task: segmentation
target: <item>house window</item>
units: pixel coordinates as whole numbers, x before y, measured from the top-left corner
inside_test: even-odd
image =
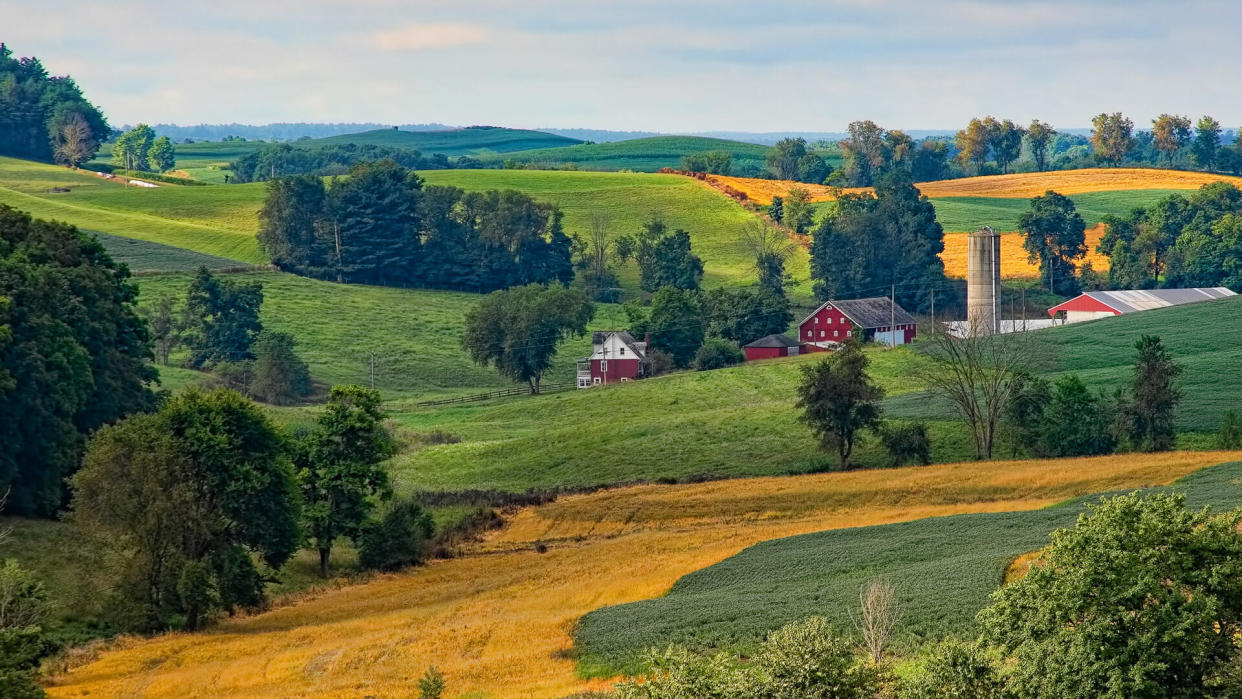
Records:
[[[833,333],[834,338],[839,336],[839,332],[835,330],[834,331],[834,335]]]
[[[578,388],[584,388],[589,387],[590,383],[589,379],[583,378],[578,379]]]
[[[831,324],[834,322],[834,319],[831,317],[828,318],[828,323]]]
[[[601,382],[601,378],[599,377],[594,377],[593,382],[595,385],[599,385]]]
[[[819,318],[820,317],[816,316],[814,318],[814,323],[817,324],[819,323]]]
[[[822,330],[820,332],[820,336],[821,338],[826,336],[826,331]]]
[[[607,372],[608,368],[607,360],[601,360],[600,364],[600,368],[601,372]]]
[[[620,355],[624,355],[626,350],[625,351],[625,347],[620,347],[619,349],[619,353]]]
[[[628,382],[629,380],[629,378],[627,377],[623,377],[619,380],[621,380],[621,382]]]

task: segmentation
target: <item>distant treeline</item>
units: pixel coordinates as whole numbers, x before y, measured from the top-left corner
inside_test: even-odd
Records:
[[[391,160],[356,164],[347,177],[327,183],[314,174],[282,177],[269,181],[267,198],[261,211],[259,240],[276,266],[306,276],[339,281],[484,292],[527,283],[572,282],[571,239],[562,231],[560,210],[516,191],[465,192],[453,187],[427,186],[407,168]]]
[[[157,124],[153,126],[157,134],[179,141],[185,139],[219,141],[230,137],[248,140],[270,140],[281,141],[305,138],[318,138],[392,128],[392,125],[375,123],[275,123],[260,125],[232,123],[228,124],[207,124],[191,125]],[[405,131],[433,131],[455,128],[442,123],[400,125],[396,128]]]
[[[0,155],[60,163],[76,166],[92,158],[109,133],[109,127],[101,111],[86,99],[72,78],[67,76],[50,76],[37,58],[29,57],[16,59],[4,44],[0,42]]]
[[[424,155],[418,150],[368,144],[341,144],[318,147],[299,147],[288,144],[275,144],[240,157],[231,166],[236,183],[266,181],[275,177],[294,175],[330,176],[347,174],[357,163],[390,160],[404,168],[426,170],[460,168],[478,168],[484,166],[479,160],[464,156],[451,160],[443,154]]]

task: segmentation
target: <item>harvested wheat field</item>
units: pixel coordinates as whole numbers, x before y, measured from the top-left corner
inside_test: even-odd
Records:
[[[1024,235],[1018,232],[1001,234],[1001,263],[1002,277],[1007,279],[1018,278],[1035,278],[1040,276],[1038,264],[1029,262],[1028,254],[1024,247]],[[945,267],[945,272],[948,277],[962,278],[966,277],[968,233],[945,233],[944,238],[945,249],[940,255]],[[1096,248],[1107,229],[1106,225],[1101,223],[1087,229],[1085,235],[1088,254],[1077,264],[1090,263],[1096,272],[1105,272],[1109,269],[1110,259],[1098,252]]]
[[[259,615],[227,621],[206,632],[122,640],[90,662],[61,677],[48,690],[52,697],[109,696],[146,697],[406,697],[426,667],[435,663],[447,676],[450,696],[505,697],[558,697],[607,683],[576,678],[570,633],[576,619],[595,608],[662,595],[680,576],[719,561],[758,541],[820,530],[895,522],[948,514],[1032,509],[1091,492],[1167,483],[1206,466],[1242,457],[1242,452],[1110,456],[1085,459],[972,463],[670,486],[636,486],[577,496],[515,513],[508,527],[494,534],[467,556],[307,598],[295,605]]]
[[[1091,168],[1086,169],[963,178],[917,183],[921,193],[931,198],[972,197],[1025,198],[1039,196],[1051,189],[1065,195],[1106,191],[1164,189],[1180,189],[1193,190],[1211,182],[1226,181],[1242,188],[1242,178],[1207,173],[1157,169],[1121,168]],[[774,195],[786,196],[791,187],[801,187],[811,192],[813,201],[830,201],[834,195],[834,189],[821,185],[812,185],[789,181],[719,176],[708,176],[710,180],[746,193],[749,198],[768,205]],[[865,191],[857,188],[842,191]]]

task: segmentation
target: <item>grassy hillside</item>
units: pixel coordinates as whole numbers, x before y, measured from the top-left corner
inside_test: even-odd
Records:
[[[598,212],[607,216],[609,233],[634,235],[653,213],[660,215],[671,229],[683,228],[691,233],[693,251],[703,259],[706,271],[703,285],[714,286],[726,283],[753,285],[756,279],[752,260],[741,245],[741,229],[754,216],[735,202],[692,179],[675,175],[521,170],[443,170],[420,172],[428,184],[449,185],[469,190],[516,189],[540,200],[557,204],[565,214],[564,225],[567,232],[585,235],[589,230],[591,215]],[[785,270],[801,283],[793,291],[807,299],[810,295],[808,256],[799,248]],[[634,262],[630,262],[622,271],[622,281],[632,288],[638,286]]]
[[[192,187],[166,185],[151,189],[132,187],[98,177],[88,172],[75,172],[62,167],[0,157],[0,202],[29,212],[36,217],[64,221],[85,229],[168,245],[244,263],[266,263],[255,237],[255,216],[262,197],[262,186]],[[55,188],[70,190],[66,192],[51,192]]]
[[[759,541],[834,528],[872,525],[931,516],[1032,509],[1086,493],[1166,483],[1195,470],[1239,455],[1166,454],[1063,461],[978,463],[670,486],[650,485],[561,498],[553,504],[518,511],[507,528],[491,535],[472,554],[305,599],[299,604],[254,616],[230,619],[197,634],[171,634],[119,644],[55,680],[49,691],[52,697],[117,696],[142,686],[145,697],[181,697],[189,686],[216,697],[364,696],[408,696],[411,684],[433,663],[447,675],[450,696],[556,698],[609,684],[579,679],[570,633],[579,617],[593,609],[660,596],[680,577],[720,561]]]
[[[583,617],[575,636],[586,667],[595,672],[637,671],[637,656],[645,648],[675,643],[711,648],[752,648],[770,630],[811,615],[826,615],[839,629],[850,629],[849,611],[857,606],[858,591],[869,579],[882,578],[895,584],[902,613],[897,644],[910,647],[919,641],[970,631],[976,614],[985,606],[1013,558],[1046,545],[1053,529],[1071,527],[1087,503],[1099,500],[1092,495],[1038,511],[962,515],[877,526],[834,530],[760,543],[724,561],[679,579],[665,597],[602,609]],[[1186,493],[1190,507],[1235,508],[1242,504],[1242,492],[1234,486],[1242,474],[1242,462],[1210,468],[1180,480],[1172,489]]]
[[[337,284],[278,272],[253,272],[229,276],[233,280],[262,282],[265,291],[261,317],[265,327],[291,333],[297,342],[297,352],[309,364],[313,378],[323,383],[371,383],[371,351],[376,353],[375,371],[376,385],[388,397],[422,398],[450,393],[470,393],[515,386],[512,382],[499,376],[494,370],[473,364],[459,344],[466,312],[479,300],[477,294]],[[150,304],[163,294],[183,299],[190,275],[174,274],[139,279],[141,303]],[[546,382],[568,383],[575,380],[575,359],[589,353],[590,336],[566,341]],[[600,304],[592,328],[610,328],[623,323],[619,307]],[[182,383],[190,377],[172,371],[175,383]]]
[[[1017,231],[1019,217],[1030,208],[1030,198],[967,197],[937,197],[932,199],[939,220],[946,231],[971,231],[988,224],[998,231]],[[1184,190],[1164,189],[1147,189],[1073,194],[1069,196],[1089,227],[1098,223],[1107,215],[1123,216],[1135,208],[1146,207],[1171,194],[1184,193]]]
[[[716,150],[727,151],[732,154],[734,168],[747,164],[761,166],[770,147],[729,140],[694,136],[659,136],[596,144],[582,144],[564,147],[522,151],[508,154],[503,158],[528,163],[550,165],[574,164],[585,170],[633,170],[643,172],[654,172],[664,167],[680,168],[682,156]]]
[[[90,231],[103,245],[111,257],[117,262],[126,264],[132,272],[142,275],[146,274],[170,272],[190,272],[204,266],[214,270],[234,268],[238,267],[238,261],[153,242]]]
[[[575,139],[537,131],[496,127],[479,127],[439,131],[401,131],[394,129],[385,129],[293,142],[296,146],[307,147],[351,143],[415,149],[427,154],[439,153],[450,156],[501,153],[568,146],[581,142]]]

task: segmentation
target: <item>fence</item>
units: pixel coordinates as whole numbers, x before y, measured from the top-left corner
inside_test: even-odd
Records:
[[[417,407],[426,407],[460,403],[473,402],[518,395],[530,395],[529,388],[524,386],[514,388],[497,390],[484,393],[466,395],[442,399],[417,402]],[[576,385],[567,383],[561,384],[545,384],[540,386],[540,395],[548,393],[554,393],[577,389]]]

